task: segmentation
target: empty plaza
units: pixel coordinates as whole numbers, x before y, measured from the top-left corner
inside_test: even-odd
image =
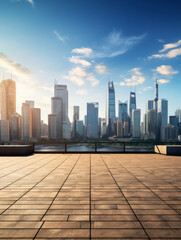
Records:
[[[34,154],[34,155],[22,157],[0,157],[0,239],[95,239],[181,239],[181,157],[167,156],[155,154]]]

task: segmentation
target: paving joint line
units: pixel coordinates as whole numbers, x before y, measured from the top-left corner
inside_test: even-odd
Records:
[[[113,158],[113,159],[119,163],[125,170],[133,176],[148,189],[162,201],[173,210],[178,214],[181,215],[181,213],[177,212],[177,210],[175,209],[163,199],[151,189],[140,180],[133,174],[128,170],[126,170],[128,169],[124,167],[120,162]]]
[[[67,158],[63,160],[63,162],[62,162],[57,166],[50,172],[45,176],[38,182],[36,184],[23,194],[23,195],[13,202],[13,204],[12,204],[6,209],[2,212],[1,213],[0,215],[4,214],[7,210],[10,210],[8,209],[12,206],[23,197],[29,192],[42,181],[50,174],[66,160],[69,156]],[[43,165],[43,167],[54,161],[56,158],[53,158],[55,159],[51,159],[53,160],[47,163],[48,164]],[[37,169],[33,171],[34,172],[37,170],[39,170],[42,166],[41,167]],[[30,173],[24,176],[25,177],[32,173],[32,172]],[[21,178],[17,180],[17,181],[21,179]],[[14,184],[16,182],[15,180]]]
[[[50,204],[46,211],[41,218],[40,221],[42,221],[42,220],[52,205],[59,193],[67,180],[75,167],[77,163],[80,158],[81,155],[80,154],[78,158],[75,162],[75,163],[70,171],[62,184],[57,192],[57,193]],[[41,229],[41,227],[40,227],[37,232],[33,239],[34,240],[37,236]],[[72,156],[70,153],[69,157]],[[69,158],[64,159],[66,160]],[[68,221],[68,216],[67,219]]]
[[[107,169],[109,172],[111,176],[115,182],[118,188],[122,194],[128,204],[137,220],[140,224],[145,233],[149,240],[151,239],[146,231],[146,230],[141,222],[134,211],[129,202],[125,196],[122,190],[119,186],[111,171],[110,170],[102,156],[101,154],[100,156],[107,168]]]

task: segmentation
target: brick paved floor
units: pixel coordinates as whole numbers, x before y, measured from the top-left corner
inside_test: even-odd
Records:
[[[176,157],[151,154],[68,154],[34,154],[36,155],[25,157],[0,157],[0,239],[95,239],[181,239],[181,157]]]

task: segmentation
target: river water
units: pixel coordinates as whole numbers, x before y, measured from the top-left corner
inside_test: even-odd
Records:
[[[63,152],[65,151],[65,147],[64,144],[49,144],[45,145],[37,144],[35,146],[35,152],[50,152],[54,153],[59,152]],[[67,152],[95,152],[95,148],[94,145],[87,146],[89,145],[85,144],[67,144]],[[126,146],[125,152],[154,152],[154,146]],[[123,152],[123,146],[111,146],[106,145],[106,146],[97,147],[97,152]]]

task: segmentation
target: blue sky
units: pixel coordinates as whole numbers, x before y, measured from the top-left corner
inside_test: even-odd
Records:
[[[17,84],[17,111],[21,114],[21,103],[25,100],[35,100],[35,106],[42,108],[42,117],[47,123],[47,116],[51,111],[50,106],[55,78],[61,84],[67,84],[69,92],[69,115],[71,121],[73,105],[79,105],[82,119],[86,112],[86,102],[99,101],[99,112],[101,117],[105,117],[106,88],[110,72],[110,79],[115,82],[116,100],[116,108],[119,100],[124,101],[128,100],[130,89],[136,89],[137,97],[137,106],[144,114],[146,101],[154,98],[154,76],[157,76],[159,83],[159,97],[168,99],[169,105],[169,114],[174,114],[176,108],[181,107],[180,91],[181,87],[180,79],[181,59],[181,17],[180,13],[181,1],[154,0],[150,1],[136,0],[37,0],[0,0],[0,79],[9,78],[11,71]]]

